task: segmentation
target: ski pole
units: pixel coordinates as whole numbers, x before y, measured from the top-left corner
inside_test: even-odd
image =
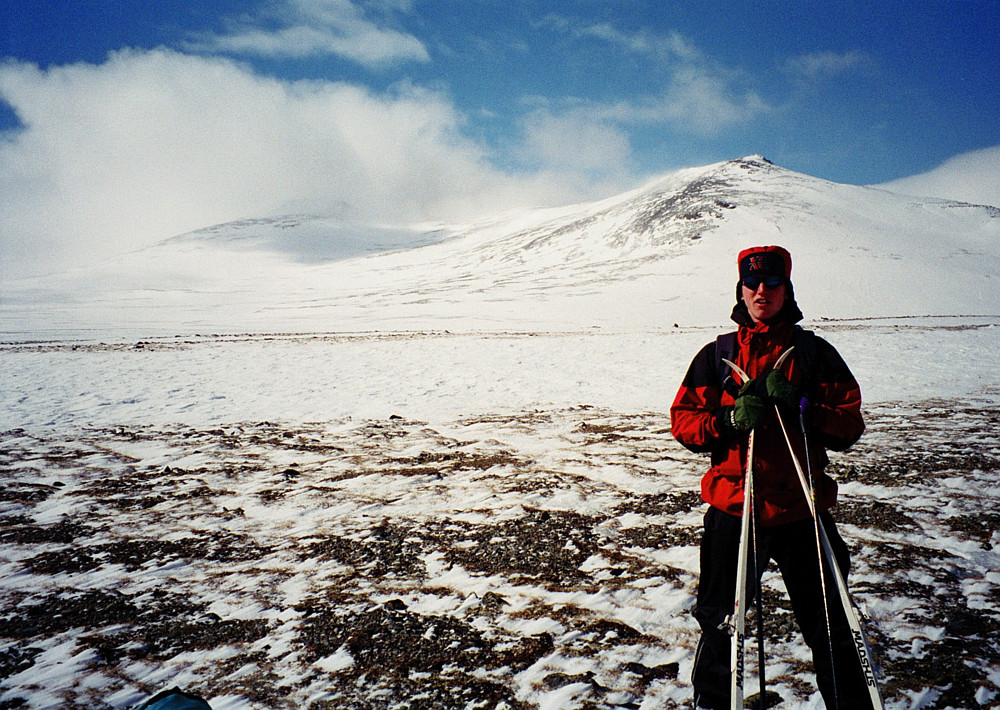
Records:
[[[742,710],[744,689],[744,661],[745,597],[749,521],[753,520],[752,539],[754,558],[755,592],[757,612],[757,631],[759,678],[759,706],[766,706],[766,683],[761,576],[762,570],[758,569],[759,551],[757,543],[759,512],[755,499],[753,469],[754,430],[751,430],[749,437],[738,567],[735,611],[736,621],[732,643],[731,709]],[[747,373],[730,360],[723,358],[722,361],[741,377],[741,383],[745,384],[750,379]],[[779,358],[776,366],[784,361],[791,348]]]
[[[808,436],[805,425],[804,414],[807,400],[803,397],[800,403],[799,421],[803,439],[806,463],[806,479],[808,483],[808,492],[807,497],[814,524],[814,531],[816,542],[817,558],[825,621],[828,634],[828,644],[829,660],[833,685],[834,709],[839,710],[839,700],[837,688],[832,636],[832,627],[828,602],[826,578],[820,531],[821,524],[815,510],[816,504],[816,496],[811,467],[811,461]],[[775,403],[775,411],[783,430],[791,452],[791,445],[779,406]],[[786,357],[794,350],[794,346],[785,352],[773,368],[779,371]]]

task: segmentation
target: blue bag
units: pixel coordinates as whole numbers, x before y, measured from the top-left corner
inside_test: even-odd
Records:
[[[136,710],[211,710],[209,704],[199,697],[186,693],[175,687],[171,689],[160,692],[139,706]]]

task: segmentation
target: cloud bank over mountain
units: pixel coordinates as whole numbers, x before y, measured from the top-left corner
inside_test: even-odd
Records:
[[[587,118],[541,110],[527,121],[518,152],[529,169],[519,174],[498,169],[486,145],[464,134],[465,117],[446,93],[402,83],[381,94],[347,82],[287,80],[264,76],[235,60],[189,55],[161,49],[116,51],[100,66],[83,63],[46,69],[13,60],[0,66],[0,95],[15,108],[23,127],[8,133],[0,144],[0,247],[0,271],[8,278],[59,269],[70,263],[112,258],[172,236],[229,221],[305,212],[386,224],[461,220],[511,210],[566,203],[618,193],[638,181],[630,161],[631,146],[622,135]],[[882,186],[891,190],[993,205],[1000,203],[997,170],[1000,146],[957,157],[931,173]]]
[[[798,15],[779,8],[728,12],[707,24],[699,6],[621,7],[556,2],[543,6],[401,0],[272,0],[239,4],[184,1],[173,3],[13,3],[0,38],[0,272],[9,279],[116,256],[184,232],[232,221],[308,214],[360,222],[456,221],[503,212],[591,200],[621,193],[666,171],[760,152],[797,171],[850,184],[873,183],[924,170],[958,151],[995,141],[996,91],[991,64],[974,54],[947,50],[993,40],[990,7],[962,7],[926,26],[902,24],[890,13],[849,17],[834,7]],[[934,184],[919,191],[995,204],[993,196],[968,193],[999,183],[987,157],[964,189]],[[911,57],[939,56],[933,67]]]
[[[462,133],[464,118],[446,94],[403,83],[382,94],[347,82],[281,80],[261,75],[233,60],[185,55],[169,50],[139,51],[114,52],[103,65],[79,64],[45,69],[17,61],[0,65],[0,95],[14,107],[23,126],[0,142],[0,240],[3,274],[23,275],[81,259],[106,258],[188,231],[231,220],[305,211],[389,222],[466,218],[488,212],[577,199],[588,194],[580,181],[565,177],[575,166],[562,162],[552,171],[541,165],[529,175],[508,175],[494,167],[485,148]]]

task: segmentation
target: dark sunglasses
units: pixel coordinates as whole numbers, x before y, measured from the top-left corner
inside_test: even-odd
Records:
[[[774,290],[784,285],[785,283],[785,279],[778,277],[769,277],[765,278],[755,277],[746,277],[742,282],[744,286],[752,291],[756,291],[762,282],[767,290]]]

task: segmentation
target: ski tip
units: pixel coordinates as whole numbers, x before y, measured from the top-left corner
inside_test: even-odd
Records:
[[[792,352],[795,346],[791,346],[780,355],[774,366],[775,371],[776,370],[780,369],[788,357]]]
[[[721,361],[731,368],[735,372],[741,377],[741,384],[746,383],[750,378],[747,373],[732,361],[725,358],[721,358]],[[794,345],[782,352],[782,353],[774,365],[774,369],[780,369],[794,349]]]
[[[733,362],[725,358],[722,358],[722,361],[741,377],[742,381],[741,384],[746,383],[750,379],[744,370],[743,370]]]

